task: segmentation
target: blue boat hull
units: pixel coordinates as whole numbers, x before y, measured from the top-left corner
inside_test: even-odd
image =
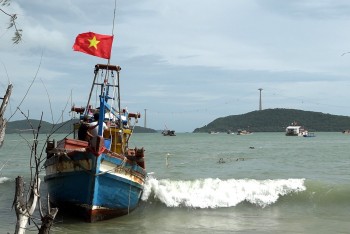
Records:
[[[88,150],[84,152],[77,150],[73,150],[68,153],[64,152],[52,154],[45,162],[46,175],[45,177],[51,202],[62,210],[77,211],[89,222],[93,222],[108,219],[127,214],[137,207],[141,197],[146,174],[143,168],[138,165],[137,163],[119,155],[116,155],[110,152],[105,152],[98,155]]]

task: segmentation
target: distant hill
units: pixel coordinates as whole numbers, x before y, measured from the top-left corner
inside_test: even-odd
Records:
[[[29,122],[26,120],[22,120],[9,122],[7,123],[6,132],[7,134],[25,132],[31,133],[32,126],[36,131],[40,121],[38,120],[31,119],[29,120],[31,124],[30,126]],[[73,124],[79,121],[78,119],[73,119],[62,123],[60,123],[54,126],[50,123],[45,121],[42,121],[40,131],[41,134],[46,134],[51,133],[54,129],[56,133],[71,133]],[[149,128],[145,128],[137,126],[135,126],[134,133],[156,133],[157,131]]]
[[[135,126],[134,131],[134,133],[157,133],[157,131],[153,129],[149,128],[139,127],[141,126]]]
[[[302,126],[311,131],[326,132],[340,132],[346,129],[350,129],[350,117],[346,116],[342,116],[320,113],[322,112],[315,112],[290,109],[282,109],[279,108],[275,109],[268,109],[259,111],[255,111],[240,115],[232,115],[216,119],[207,125],[195,129],[194,133],[214,131],[223,132],[230,130],[236,133],[239,128],[256,132],[281,132],[285,131],[285,128],[295,121]]]
[[[24,120],[12,121],[7,123],[6,132],[7,134],[16,133],[31,132],[32,126],[36,131],[38,127],[40,122],[41,121],[33,119],[28,120],[30,121]],[[39,131],[39,132],[43,134],[47,134],[52,132],[54,131],[57,133],[68,133],[72,131],[72,127],[74,123],[78,122],[78,119],[73,119],[68,121],[54,125],[48,122],[44,121],[41,122],[41,127]]]

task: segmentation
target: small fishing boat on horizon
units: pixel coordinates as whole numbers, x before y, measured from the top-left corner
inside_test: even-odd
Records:
[[[164,130],[163,129],[162,134],[164,136],[176,136],[175,131],[176,130],[166,130],[168,129]]]
[[[75,212],[89,222],[93,222],[112,218],[128,214],[138,206],[144,187],[146,176],[143,148],[130,148],[128,143],[137,120],[141,117],[139,113],[130,113],[125,109],[121,110],[119,74],[121,67],[112,65],[97,64],[94,69],[94,77],[86,107],[72,107],[72,111],[80,114],[80,122],[74,125],[74,133],[72,138],[67,137],[58,141],[50,138],[47,142],[47,157],[44,165],[46,172],[44,179],[47,185],[50,201],[53,205],[66,212]],[[96,108],[91,105],[91,97],[94,92],[99,96]],[[107,102],[110,100],[116,100],[116,104]],[[93,113],[96,122],[91,122]],[[96,131],[97,135],[92,135],[92,131]],[[116,94],[116,98],[109,95]],[[113,92],[108,91],[112,88]]]
[[[237,135],[247,135],[252,134],[252,132],[247,130],[238,129],[237,131]]]

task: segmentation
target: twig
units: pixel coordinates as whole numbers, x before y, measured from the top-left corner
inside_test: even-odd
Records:
[[[35,75],[25,94],[21,101],[17,107],[15,111],[10,117],[8,120],[9,122],[10,120],[15,114],[20,107],[27,96],[30,90],[36,79],[40,69],[42,61],[43,56],[43,52],[42,52],[39,65]]]
[[[54,123],[53,114],[52,108],[51,101],[49,94],[45,85],[42,79],[40,77],[40,80],[42,84],[43,85],[47,95],[49,103],[51,115],[52,121],[52,123]],[[52,129],[54,126],[53,124]]]
[[[10,21],[9,25],[7,29],[9,29],[13,27],[15,28],[15,34],[12,38],[13,43],[15,44],[19,44],[20,41],[21,43],[22,37],[22,29],[18,29],[16,24],[17,14],[10,14],[5,11],[4,10],[0,8],[0,11],[6,15],[10,17]],[[10,1],[6,0],[0,5],[4,6],[8,6],[10,5]]]
[[[1,172],[2,170],[8,162],[10,160],[8,160],[1,166],[0,171]],[[0,173],[0,175],[1,177],[2,173]]]

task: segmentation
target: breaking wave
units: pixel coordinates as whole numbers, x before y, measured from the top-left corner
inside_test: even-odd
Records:
[[[304,183],[305,179],[287,179],[265,180],[243,179],[231,179],[225,180],[209,178],[205,179],[199,179],[191,181],[177,181],[166,179],[158,180],[150,176],[146,182],[142,198],[143,202],[150,199],[159,200],[168,207],[182,207],[205,208],[233,207],[243,202],[247,202],[263,207],[273,204],[281,197],[289,194],[302,192],[306,190]]]
[[[10,180],[9,178],[5,177],[0,177],[0,184]]]

